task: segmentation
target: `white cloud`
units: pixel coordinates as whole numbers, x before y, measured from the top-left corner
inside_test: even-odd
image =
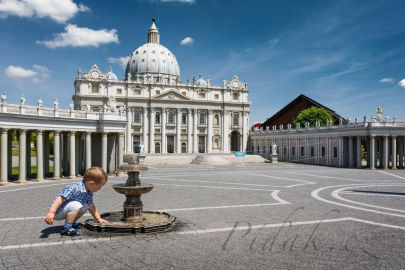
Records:
[[[382,79],[378,82],[385,83],[393,83],[394,81],[394,79],[392,78],[384,78]]]
[[[188,3],[193,4],[197,1],[193,0],[161,0],[161,2],[175,2]]]
[[[65,27],[66,32],[57,34],[53,40],[45,41],[35,41],[39,44],[42,44],[50,48],[65,47],[69,46],[76,47],[83,47],[90,46],[97,47],[102,44],[113,43],[119,43],[118,37],[116,29],[108,30],[107,29],[95,30],[87,28],[81,28],[75,25],[70,24]]]
[[[124,69],[125,69],[129,59],[129,56],[124,56],[126,57],[119,57],[117,58],[111,57],[106,60],[110,63],[120,64],[119,65]]]
[[[194,42],[193,38],[189,37],[187,37],[183,39],[180,44],[183,45],[190,45],[194,43]]]
[[[403,88],[405,88],[405,79],[401,79],[403,80],[399,81],[398,85]]]
[[[22,17],[30,17],[35,16],[40,18],[49,17],[59,23],[64,23],[68,20],[72,18],[78,12],[82,12],[91,10],[89,8],[81,4],[78,5],[71,0],[0,0],[0,17],[5,18],[12,15]]]
[[[49,69],[43,66],[37,65],[33,65],[33,69],[26,69],[22,67],[18,66],[10,65],[5,70],[5,74],[9,77],[16,80],[26,80],[31,81],[35,83],[37,83],[44,80],[49,77],[49,73],[50,73]]]

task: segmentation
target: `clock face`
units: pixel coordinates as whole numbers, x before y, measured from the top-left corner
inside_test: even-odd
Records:
[[[99,74],[96,72],[92,72],[92,77],[94,78],[98,78]]]
[[[239,83],[238,85],[238,81],[237,83],[236,81],[232,83],[233,88],[234,87],[238,87]]]

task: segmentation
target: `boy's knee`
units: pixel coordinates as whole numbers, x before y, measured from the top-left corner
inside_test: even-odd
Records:
[[[89,209],[89,205],[86,203],[81,205],[83,206],[78,210],[81,212],[85,212]]]

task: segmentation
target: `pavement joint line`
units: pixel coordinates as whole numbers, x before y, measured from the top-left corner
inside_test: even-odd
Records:
[[[345,191],[347,192],[340,192],[340,194],[356,195],[369,196],[379,196],[394,197],[398,197],[405,198],[405,196],[403,195],[387,194],[380,194],[376,193],[376,194],[371,193],[367,193],[355,192]]]
[[[403,177],[390,173],[384,171],[378,170],[378,172],[388,175],[395,177],[400,179],[405,180],[405,177]]]
[[[323,202],[340,206],[364,211],[369,212],[386,215],[400,217],[404,219],[405,215],[390,213],[365,208],[346,204],[333,201],[325,199],[319,196],[319,192],[328,189],[336,187],[349,186],[347,185],[334,185],[336,186],[331,186],[323,187],[316,189],[311,192],[311,196],[316,199]],[[355,184],[357,185],[350,185],[350,187],[354,187],[365,186],[360,184]],[[386,184],[382,185],[380,186],[389,186]],[[399,184],[401,185],[402,184],[403,186],[403,183]]]
[[[374,208],[386,210],[405,213],[405,211],[403,210],[386,207],[375,205],[368,204],[351,200],[344,198],[342,198],[339,194],[340,192],[350,188],[352,187],[344,187],[333,191],[331,194],[333,197],[339,200],[347,202],[354,204],[371,207]],[[382,185],[372,185],[356,186],[356,188],[367,187],[386,186],[385,184],[380,184]],[[405,186],[405,184],[401,184],[397,186]],[[388,186],[393,186],[394,185],[390,185]]]
[[[335,179],[348,181],[359,182],[364,182],[368,180],[352,179],[339,177],[329,176],[319,175],[307,174],[291,172],[283,172],[285,173],[297,175],[308,176],[324,178]]]
[[[284,180],[294,181],[303,183],[308,184],[314,184],[314,182],[303,180],[292,178],[281,177],[277,176],[267,175],[260,174],[248,172],[247,172],[243,174],[246,174],[256,176],[258,176],[272,178]]]
[[[68,183],[64,182],[65,183],[58,182],[58,183],[47,185],[36,186],[28,187],[13,189],[4,190],[0,191],[0,193],[12,192],[15,191],[26,190],[30,189],[41,188],[60,185],[65,185]],[[69,182],[71,182],[70,180]]]
[[[375,222],[369,220],[365,220],[351,217],[343,217],[345,218],[326,219],[306,221],[287,222],[271,224],[265,224],[249,226],[232,227],[228,227],[211,229],[199,230],[195,230],[175,232],[170,232],[167,234],[176,235],[194,235],[211,233],[226,232],[236,230],[240,231],[241,230],[271,228],[277,228],[287,226],[312,225],[313,224],[329,223],[351,221],[365,224],[390,228],[395,229],[405,230],[405,227],[401,226]],[[44,242],[24,244],[10,245],[0,246],[0,250],[8,250],[25,249],[55,246],[59,246],[75,244],[89,243],[102,242],[106,242],[128,238],[128,236],[119,236],[115,237],[102,237],[98,238],[74,239],[68,239],[60,241],[48,242]]]
[[[252,186],[271,187],[285,187],[287,186],[275,185],[256,184],[239,183],[233,182],[216,182],[212,181],[196,180],[179,179],[169,178],[153,177],[145,176],[141,178],[150,179],[154,179],[172,181],[186,182],[205,183],[219,184],[234,185]]]
[[[281,191],[279,190],[273,190],[271,194],[271,196],[276,202],[277,203],[273,203],[251,204],[241,205],[219,206],[209,206],[205,207],[183,208],[175,209],[153,210],[156,211],[167,212],[178,211],[191,211],[196,210],[217,209],[235,208],[252,207],[268,206],[275,205],[281,205],[290,204],[290,203],[282,199],[277,194]],[[42,219],[46,218],[43,216],[39,217],[27,217],[5,218],[0,218],[0,221],[13,221],[25,220]],[[85,214],[82,216],[90,216],[90,214]]]

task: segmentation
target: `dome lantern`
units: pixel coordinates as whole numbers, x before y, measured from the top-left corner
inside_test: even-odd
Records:
[[[148,37],[147,41],[148,43],[152,43],[159,44],[160,42],[160,35],[158,30],[155,24],[155,20],[153,17],[152,22],[152,24],[150,28],[148,30]]]

